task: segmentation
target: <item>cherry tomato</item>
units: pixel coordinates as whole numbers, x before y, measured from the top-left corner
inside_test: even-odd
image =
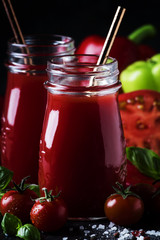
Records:
[[[105,214],[108,219],[118,225],[125,226],[129,226],[136,223],[142,218],[144,211],[144,206],[143,201],[139,198],[135,196],[131,195],[129,195],[124,198],[119,194],[114,194],[110,196],[109,196],[106,201],[104,207]]]
[[[59,198],[61,197],[52,196],[50,192],[49,194],[45,188],[44,190],[46,191],[44,199],[43,197],[36,201],[31,210],[30,215],[30,216],[32,223],[33,224],[40,230],[46,232],[53,232],[58,230],[66,223],[68,215],[67,207],[63,199]]]
[[[28,223],[30,220],[30,211],[34,203],[35,202],[31,199],[35,199],[38,197],[36,193],[33,191],[29,189],[27,189],[22,192],[18,192],[17,190],[11,190],[5,193],[2,198],[0,202],[0,211],[2,214],[3,215],[8,212],[9,213],[14,215],[21,219],[22,222],[24,223]]]

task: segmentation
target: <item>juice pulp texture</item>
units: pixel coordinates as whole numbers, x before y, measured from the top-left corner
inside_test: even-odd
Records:
[[[46,110],[40,143],[39,176],[40,189],[45,186],[48,190],[53,190],[53,192],[62,191],[61,194],[68,206],[69,210],[69,217],[97,217],[104,216],[104,203],[106,199],[113,191],[112,185],[117,181],[123,184],[125,180],[126,167],[125,154],[125,146],[117,100],[117,93],[101,96],[93,96],[57,95],[48,92],[48,98]]]
[[[38,170],[39,148],[39,143],[46,103],[46,90],[44,89],[43,82],[47,79],[47,75],[45,72],[44,74],[32,75],[28,73],[14,73],[8,72],[7,86],[4,109],[2,117],[2,128],[1,132],[2,136],[2,141],[1,145],[2,149],[1,157],[2,165],[14,172],[14,176],[13,178],[15,182],[20,183],[21,179],[27,176],[30,176],[29,182],[36,183],[38,182]]]

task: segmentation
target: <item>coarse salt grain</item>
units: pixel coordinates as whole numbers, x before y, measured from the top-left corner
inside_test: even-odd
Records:
[[[145,234],[152,235],[153,235],[157,237],[158,236],[160,236],[160,232],[158,231],[153,230],[149,230],[145,232],[147,233]]]
[[[99,224],[97,228],[98,229],[100,229],[104,230],[105,229],[105,225]]]
[[[67,240],[69,238],[67,237],[63,237],[63,240]]]
[[[129,233],[126,234],[118,238],[118,240],[120,240],[129,239],[130,235]]]
[[[110,228],[111,228],[116,225],[112,222],[110,222],[108,226]]]
[[[92,229],[94,229],[98,226],[96,225],[94,225],[93,224]]]
[[[89,236],[92,238],[96,236],[97,235],[93,234]]]
[[[109,232],[115,231],[118,229],[116,228],[118,227],[114,226],[108,230],[111,231]]]
[[[128,234],[129,232],[129,230],[125,228],[124,228],[122,232],[120,232],[120,235]]]
[[[141,237],[137,237],[137,240],[144,240],[144,236],[139,236]]]
[[[105,235],[108,235],[109,233],[109,231],[107,229],[106,231],[102,233]]]
[[[80,226],[79,228],[80,230],[84,230],[84,226]]]

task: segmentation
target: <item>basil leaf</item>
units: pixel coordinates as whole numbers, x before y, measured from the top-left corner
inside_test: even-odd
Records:
[[[34,226],[31,224],[26,224],[24,225],[18,229],[18,231],[16,236],[25,240],[40,240],[40,233],[38,229]]]
[[[37,194],[38,197],[40,197],[40,192],[39,185],[35,184],[25,184],[25,187],[28,186],[28,190],[29,189],[33,191]]]
[[[0,201],[1,199],[6,192],[5,190],[4,190],[0,192]]]
[[[5,213],[5,215],[3,217],[1,224],[2,229],[4,234],[11,236],[15,236],[17,232],[18,228],[19,228],[23,225],[22,224],[21,220],[17,217],[9,213]]]
[[[6,168],[2,166],[0,166],[0,191],[1,191],[7,187],[7,186],[10,182],[13,176],[13,172]]]
[[[150,177],[155,179],[159,179],[160,177],[160,156],[151,150],[145,148],[133,147],[127,147],[126,150],[127,159],[136,167],[137,167],[140,172]]]

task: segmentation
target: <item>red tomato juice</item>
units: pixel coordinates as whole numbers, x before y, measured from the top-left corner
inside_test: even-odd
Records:
[[[46,90],[44,89],[43,82],[48,78],[46,73],[37,75],[33,74],[25,73],[17,73],[8,72],[7,87],[5,99],[4,111],[2,117],[2,150],[1,157],[2,165],[8,168],[14,172],[14,176],[13,178],[15,182],[19,183],[21,179],[27,176],[30,176],[30,182],[37,183],[38,165],[39,142],[42,126],[44,114],[46,103]]]
[[[43,128],[40,143],[39,176],[39,180],[40,188],[44,187],[56,193],[62,191],[61,195],[65,200],[68,206],[70,217],[100,217],[104,216],[104,203],[106,199],[113,191],[112,185],[116,182],[124,183],[126,170],[125,151],[124,153],[125,146],[117,100],[117,93],[108,94],[104,96],[91,96],[54,94],[48,91],[48,97],[46,111],[43,124]]]
[[[39,149],[39,144],[45,110],[46,104],[46,92],[43,83],[48,79],[46,69],[47,65],[47,61],[58,55],[73,53],[75,48],[73,39],[66,36],[49,34],[45,35],[41,35],[35,35],[25,36],[25,44],[19,43],[18,44],[14,38],[8,42],[7,57],[5,64],[7,68],[8,75],[6,93],[4,105],[4,111],[2,117],[2,127],[1,132],[2,138],[1,149],[2,165],[6,167],[14,172],[14,181],[19,183],[23,177],[30,176],[29,183],[38,183],[38,171]]]

